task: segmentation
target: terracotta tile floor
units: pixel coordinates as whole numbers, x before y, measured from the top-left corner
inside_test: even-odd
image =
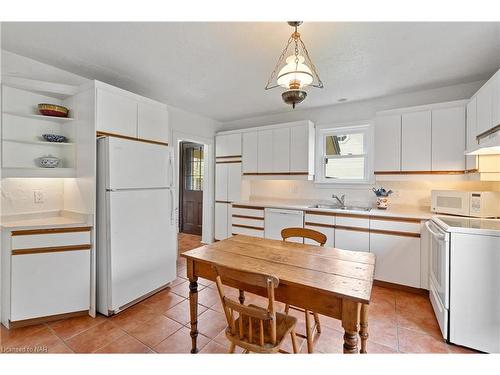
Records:
[[[19,351],[23,352],[75,353],[186,353],[190,352],[189,321],[188,289],[184,259],[180,258],[178,262],[178,278],[173,282],[171,287],[152,296],[146,300],[111,318],[100,316],[94,319],[88,316],[69,319],[51,323],[10,330],[1,327],[0,336],[0,352]],[[472,353],[469,349],[447,344],[441,339],[438,325],[427,297],[378,287],[374,287],[370,309],[368,353]],[[224,335],[225,321],[213,282],[206,280],[199,280],[199,326],[198,347],[202,353],[225,353],[229,347]],[[342,353],[343,331],[339,321],[321,316],[322,333],[316,337],[315,352],[322,353]],[[201,245],[199,236],[179,234],[179,253]],[[303,314],[297,313],[299,321],[297,328],[299,332],[304,330]],[[263,302],[260,297],[247,294],[247,301],[255,303]],[[302,353],[307,352],[304,339],[299,339]],[[288,338],[284,345],[284,349],[290,351],[291,345]],[[283,309],[282,303],[277,307]]]

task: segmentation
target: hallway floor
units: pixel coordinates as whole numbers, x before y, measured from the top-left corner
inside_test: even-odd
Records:
[[[178,258],[178,278],[167,288],[119,314],[110,318],[100,315],[94,319],[89,316],[79,317],[28,327],[9,330],[2,326],[0,332],[0,353],[17,352],[84,353],[190,353],[188,284],[184,258]],[[368,353],[472,353],[472,350],[444,343],[428,297],[374,286],[369,312],[369,326]],[[198,343],[201,353],[227,353],[228,343],[224,334],[226,323],[214,283],[206,280],[199,280],[199,330]],[[322,332],[315,340],[315,353],[342,353],[343,332],[339,321],[321,315]],[[179,253],[202,245],[199,236],[179,234]],[[297,332],[305,332],[303,314],[297,314],[298,322]],[[247,293],[247,302],[262,303],[263,298]],[[299,339],[302,352],[306,351],[305,340]],[[290,351],[292,344],[288,341],[283,349]],[[283,309],[282,303],[277,307]]]

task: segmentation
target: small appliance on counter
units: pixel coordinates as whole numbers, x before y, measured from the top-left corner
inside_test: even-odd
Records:
[[[472,192],[449,190],[431,190],[431,211],[436,213],[463,216],[483,218],[500,218],[500,192],[487,191],[479,192]]]

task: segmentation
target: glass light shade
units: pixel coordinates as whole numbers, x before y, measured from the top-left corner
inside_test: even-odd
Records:
[[[298,63],[296,63],[296,56],[291,54],[286,60],[286,65],[279,71],[277,79],[277,83],[281,86],[287,89],[300,89],[305,86],[310,85],[313,81],[313,77],[312,73],[310,69],[304,62],[305,60],[303,56],[299,55],[298,58]]]

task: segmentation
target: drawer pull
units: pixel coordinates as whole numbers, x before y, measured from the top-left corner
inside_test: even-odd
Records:
[[[85,244],[83,245],[79,245],[61,246],[53,247],[31,248],[15,250],[12,250],[12,255],[16,255],[37,254],[43,253],[62,252],[71,251],[86,250],[90,250],[93,246],[89,244]]]

